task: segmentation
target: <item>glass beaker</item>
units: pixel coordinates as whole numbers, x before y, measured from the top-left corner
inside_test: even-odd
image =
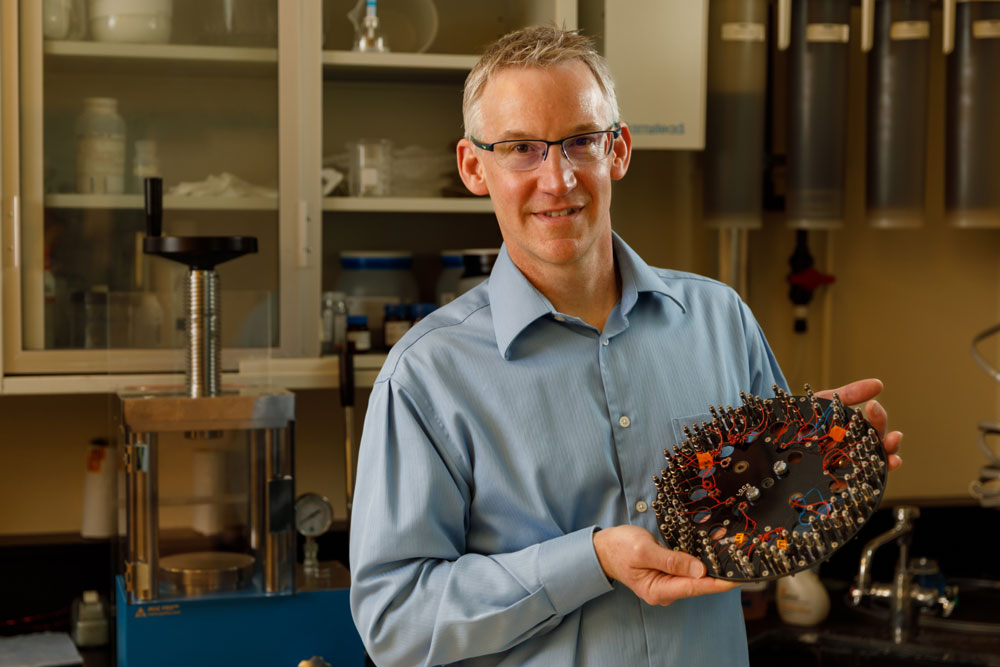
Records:
[[[348,184],[350,195],[358,197],[371,196],[388,196],[391,191],[391,179],[392,143],[385,139],[361,139],[347,143],[350,162]]]

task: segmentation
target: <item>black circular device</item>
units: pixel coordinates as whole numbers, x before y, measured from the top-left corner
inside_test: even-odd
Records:
[[[145,205],[147,236],[143,239],[143,254],[154,255],[184,264],[193,270],[213,271],[217,265],[248,254],[256,253],[258,249],[257,238],[242,236],[216,237],[188,237],[162,236],[162,178],[145,178],[144,183]]]
[[[879,506],[888,470],[886,454],[878,434],[864,418],[859,409],[846,407],[835,394],[833,400],[815,397],[807,384],[805,396],[792,396],[775,386],[775,398],[766,399],[741,393],[742,407],[711,408],[712,422],[685,428],[686,440],[671,451],[665,450],[666,466],[654,480],[658,496],[653,504],[662,537],[669,547],[692,554],[705,563],[708,575],[738,582],[766,581],[804,570],[824,560],[854,536]]]
[[[146,236],[143,240],[143,250],[145,254],[155,255],[178,262],[197,270],[212,270],[217,265],[250,253],[256,253],[258,249],[256,238],[243,236],[213,237]]]

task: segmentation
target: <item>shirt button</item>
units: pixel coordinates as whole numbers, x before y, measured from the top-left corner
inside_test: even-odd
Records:
[[[629,427],[631,422],[629,417],[627,416],[621,416],[619,420],[619,424],[624,428],[628,428]]]
[[[557,322],[565,322],[565,317],[559,315],[555,315],[554,318]]]
[[[603,338],[602,344],[605,346],[609,345],[610,340],[609,338],[605,338],[604,340]]]
[[[642,513],[647,511],[648,507],[647,502],[641,500],[636,503],[635,508],[638,512]]]

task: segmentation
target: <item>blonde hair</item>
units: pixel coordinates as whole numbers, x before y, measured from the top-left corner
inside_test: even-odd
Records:
[[[592,40],[574,31],[548,27],[528,27],[509,33],[490,45],[470,72],[465,83],[463,98],[463,120],[466,136],[474,136],[482,130],[478,102],[487,83],[497,72],[509,68],[544,68],[567,63],[577,60],[584,63],[592,72],[604,96],[610,117],[609,124],[618,120],[620,113],[613,80],[605,60],[595,49]]]

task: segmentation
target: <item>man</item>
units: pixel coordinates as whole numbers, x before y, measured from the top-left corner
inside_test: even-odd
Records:
[[[748,660],[738,589],[708,576],[697,558],[662,547],[656,536],[652,476],[663,467],[663,450],[682,439],[681,426],[700,421],[710,405],[739,403],[739,392],[770,395],[772,383],[786,384],[762,333],[748,309],[730,288],[701,276],[649,268],[611,229],[611,182],[626,175],[632,146],[627,124],[619,122],[614,89],[606,67],[587,40],[571,32],[533,27],[508,35],[489,48],[467,79],[463,109],[467,137],[457,145],[458,169],[469,190],[492,198],[505,245],[488,281],[419,323],[393,348],[373,388],[362,438],[351,542],[352,612],[369,652],[378,664],[561,665],[741,665]],[[840,389],[845,402],[865,401],[880,391],[879,381],[865,381]],[[883,428],[885,413],[872,401],[867,415]],[[895,453],[901,434],[886,436],[887,449]]]

